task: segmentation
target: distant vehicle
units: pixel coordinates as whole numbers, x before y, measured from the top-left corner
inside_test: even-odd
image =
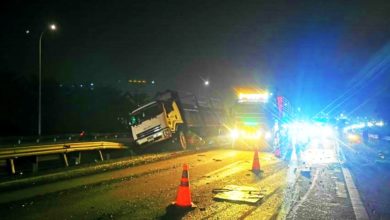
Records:
[[[136,109],[131,113],[130,120],[131,129],[134,140],[137,145],[142,145],[151,144],[163,141],[171,141],[176,144],[182,149],[186,149],[188,145],[187,138],[194,143],[194,135],[201,139],[197,134],[205,135],[220,130],[223,124],[223,118],[224,112],[222,106],[211,100],[204,102],[199,101],[195,95],[191,94],[182,94],[179,98],[179,93],[174,91],[169,90],[157,94],[154,100]]]
[[[346,140],[347,138],[348,143],[353,144],[358,144],[362,142],[362,140],[361,135],[356,133],[348,132],[346,135]]]
[[[272,142],[274,134],[274,124],[275,120],[272,103],[269,103],[269,96],[268,92],[257,89],[237,89],[237,99],[230,112],[232,128],[231,127],[230,135],[233,141],[233,146],[244,147],[263,147],[272,145]]]

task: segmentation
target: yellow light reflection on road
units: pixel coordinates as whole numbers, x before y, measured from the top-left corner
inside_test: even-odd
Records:
[[[228,153],[228,157],[233,157],[237,156],[237,151],[232,151]]]

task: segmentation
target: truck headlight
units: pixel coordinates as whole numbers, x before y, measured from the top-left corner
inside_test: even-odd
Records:
[[[260,138],[262,134],[262,131],[260,130],[258,130],[254,135],[253,137],[256,138]]]
[[[163,131],[163,136],[166,137],[170,137],[171,135],[171,133],[169,129],[167,129]]]
[[[270,140],[272,135],[271,134],[270,132],[266,132],[265,134],[265,138],[266,140]]]
[[[230,134],[231,138],[235,139],[238,138],[239,134],[239,131],[235,129],[234,129],[230,131]]]

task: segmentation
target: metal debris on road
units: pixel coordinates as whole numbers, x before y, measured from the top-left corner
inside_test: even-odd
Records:
[[[259,202],[263,197],[264,199],[265,191],[255,187],[244,186],[232,185],[228,185],[224,187],[219,189],[213,189],[212,193],[216,193],[216,194],[213,199],[220,200],[224,200],[238,202],[242,202],[254,204]]]
[[[311,178],[311,170],[308,168],[303,168],[305,169],[301,169],[300,174],[301,172],[301,175],[307,178]]]

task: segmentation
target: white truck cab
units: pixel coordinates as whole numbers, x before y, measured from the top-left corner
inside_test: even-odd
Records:
[[[165,101],[154,101],[144,105],[136,109],[131,113],[130,120],[130,124],[133,137],[134,141],[139,145],[150,143],[154,143],[166,140],[171,138],[176,135],[180,135],[179,139],[181,143],[181,148],[186,148],[185,138],[184,134],[179,129],[184,122],[183,118],[178,105],[175,100],[167,100]]]

